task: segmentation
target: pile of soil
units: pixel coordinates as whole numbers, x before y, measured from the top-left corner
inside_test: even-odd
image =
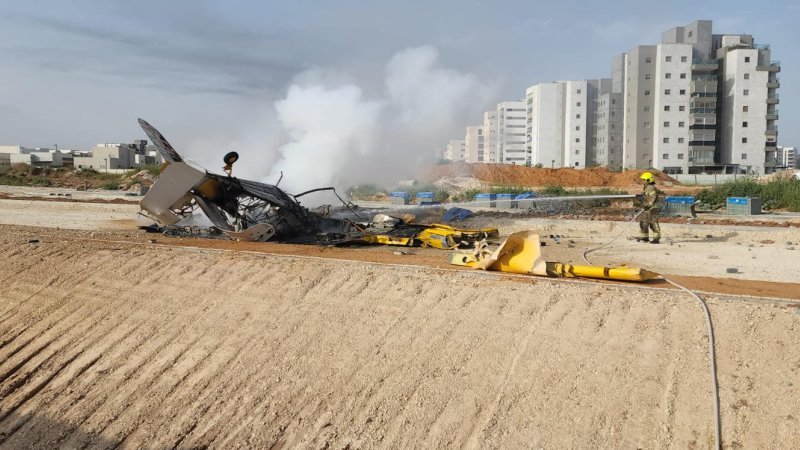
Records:
[[[630,170],[622,172],[613,172],[604,167],[575,170],[571,168],[550,169],[502,164],[471,164],[461,162],[439,165],[432,168],[427,175],[430,180],[437,180],[446,177],[458,177],[469,176],[491,185],[520,186],[540,187],[545,186],[582,187],[625,187],[639,185],[639,176],[646,170]],[[678,181],[659,171],[650,169],[659,184],[674,184]]]

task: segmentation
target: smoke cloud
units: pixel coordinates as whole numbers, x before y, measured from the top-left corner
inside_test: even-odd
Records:
[[[418,177],[420,168],[435,161],[435,148],[443,148],[449,139],[463,137],[467,125],[480,123],[491,96],[490,87],[472,75],[439,67],[437,51],[432,46],[404,49],[392,57],[385,67],[384,87],[371,99],[353,81],[345,82],[341,76],[327,76],[323,70],[301,74],[289,88],[286,97],[275,102],[276,117],[286,134],[286,140],[277,148],[276,157],[263,181],[273,183],[284,173],[285,177],[280,186],[292,193],[325,186],[343,188],[368,182],[389,187],[399,179]]]

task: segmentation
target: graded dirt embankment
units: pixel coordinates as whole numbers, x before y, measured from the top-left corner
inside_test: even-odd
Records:
[[[0,234],[0,360],[0,445],[12,448],[98,445],[137,448],[259,447],[441,447],[504,448],[533,447],[710,448],[713,444],[713,419],[705,320],[694,299],[674,292],[629,286],[554,282],[538,278],[525,283],[491,274],[221,251],[67,239],[73,232],[61,230],[43,242],[31,245],[13,233]],[[724,446],[732,448],[799,448],[798,380],[800,373],[800,317],[795,308],[720,298],[709,298],[716,332]]]

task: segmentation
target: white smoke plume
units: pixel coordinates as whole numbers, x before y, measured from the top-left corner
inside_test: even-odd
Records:
[[[375,98],[368,98],[362,89],[351,82],[333,82],[318,74],[303,74],[288,90],[286,97],[274,103],[278,120],[287,133],[289,140],[278,148],[277,157],[264,181],[273,184],[283,171],[284,177],[281,187],[292,193],[323,186],[348,187],[362,182],[388,186],[402,178],[416,178],[423,166],[434,162],[434,149],[444,147],[449,139],[463,138],[466,125],[479,124],[491,96],[489,87],[474,76],[438,67],[436,49],[426,46],[403,50],[394,56],[385,67],[385,90]]]

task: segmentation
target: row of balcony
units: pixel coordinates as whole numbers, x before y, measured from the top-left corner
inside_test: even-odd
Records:
[[[781,68],[780,65],[780,61],[772,61],[768,63],[760,63],[756,66],[756,70],[763,71],[776,72],[780,72]]]

